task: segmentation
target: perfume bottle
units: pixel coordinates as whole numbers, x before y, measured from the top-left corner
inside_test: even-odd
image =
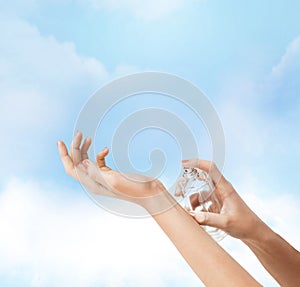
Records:
[[[214,192],[214,185],[208,173],[200,169],[196,168],[184,168],[182,176],[178,178],[175,194],[178,197],[182,197],[181,205],[188,211],[194,211],[211,212],[220,213],[222,206],[218,198]],[[203,229],[209,234],[211,235],[214,240],[219,241],[223,239],[226,235],[226,233],[218,228],[202,225]]]

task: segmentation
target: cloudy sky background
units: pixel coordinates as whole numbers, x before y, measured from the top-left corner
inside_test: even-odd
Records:
[[[253,209],[274,229],[299,249],[300,233],[298,226],[300,195],[298,184],[300,153],[300,80],[300,23],[298,15],[300,4],[295,1],[254,1],[243,3],[237,1],[183,0],[146,1],[128,0],[54,0],[18,0],[0,4],[0,126],[2,133],[0,154],[3,162],[0,177],[0,286],[199,286],[199,281],[166,237],[151,219],[129,219],[106,212],[90,200],[80,186],[65,175],[57,155],[56,142],[59,138],[70,142],[78,113],[91,94],[98,88],[117,77],[134,72],[150,70],[174,73],[193,82],[203,90],[215,107],[223,124],[226,140],[226,160],[223,172]],[[253,276],[266,286],[278,286],[263,269],[253,255],[238,240],[227,238],[221,243]],[[147,167],[147,149],[154,146],[141,147],[141,143],[150,139],[170,157],[180,160],[168,137],[151,132],[139,135],[133,145],[137,153],[131,152],[133,164],[141,168]],[[170,111],[178,109],[178,103],[165,103],[163,99],[148,99],[149,105],[157,107],[167,106]],[[135,104],[124,104],[110,116],[132,111],[133,106],[140,108],[146,103],[137,100]],[[108,135],[113,126],[109,124],[100,131]],[[110,144],[108,140],[99,143],[99,148]]]

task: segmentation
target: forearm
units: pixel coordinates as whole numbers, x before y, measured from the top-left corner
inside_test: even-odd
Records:
[[[166,192],[160,195],[160,200],[156,199],[145,207],[162,229],[167,235],[182,255],[193,270],[206,286],[225,286],[261,286],[230,256],[205,232],[169,194]],[[165,211],[158,213],[157,204],[164,208]],[[154,201],[158,202],[155,205]]]
[[[252,239],[248,239],[242,240],[254,253],[265,268],[281,286],[288,287],[300,286],[300,253],[295,249],[287,242],[277,234],[269,228],[266,224],[262,223],[259,234],[256,238]]]

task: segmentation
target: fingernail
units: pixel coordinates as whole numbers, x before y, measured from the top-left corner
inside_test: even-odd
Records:
[[[189,214],[194,217],[196,214],[194,211],[189,211]]]
[[[89,160],[85,160],[81,163],[85,166],[84,167],[88,168],[89,164],[90,164]]]

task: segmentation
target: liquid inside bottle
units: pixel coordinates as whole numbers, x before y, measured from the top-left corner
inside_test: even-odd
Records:
[[[220,213],[222,206],[219,200],[214,192],[214,186],[212,181],[209,175],[204,171],[200,169],[196,168],[184,168],[182,176],[178,178],[175,194],[175,196],[182,197],[182,206],[189,211],[194,211],[211,212]],[[207,232],[217,241],[222,240],[226,235],[226,233],[218,228],[202,225],[203,229]]]

